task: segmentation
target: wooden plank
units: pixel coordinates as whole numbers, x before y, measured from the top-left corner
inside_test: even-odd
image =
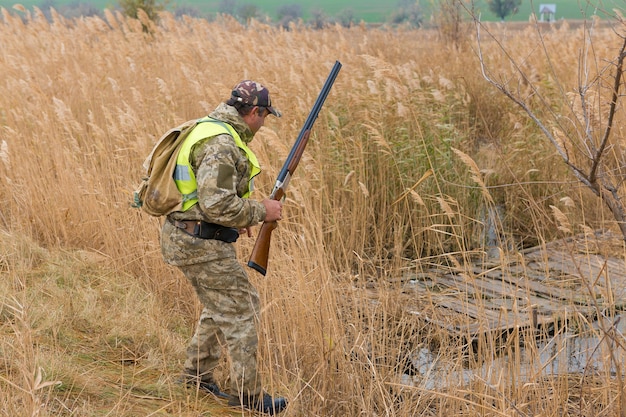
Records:
[[[558,250],[552,250],[547,253],[542,252],[530,253],[525,256],[525,259],[543,263],[547,261],[551,261],[558,265],[557,269],[562,271],[569,275],[579,276],[581,271],[585,275],[595,277],[599,275],[603,269],[606,262],[606,267],[622,282],[626,277],[626,266],[623,260],[615,258],[606,258],[597,254],[586,254],[576,253],[572,254]],[[580,267],[580,272],[577,267]]]
[[[532,261],[527,264],[525,269],[522,265],[512,265],[510,270],[518,272],[522,269],[527,276],[533,276],[533,280],[529,281],[533,289],[538,292],[542,292],[550,295],[555,298],[559,298],[577,305],[586,305],[594,301],[591,295],[582,285],[579,276],[571,276],[565,275],[561,276],[562,283],[565,284],[577,281],[576,288],[568,288],[563,285],[556,286],[560,281],[555,279],[550,280],[545,277],[545,270],[551,267],[554,269],[559,267],[559,265],[546,264],[542,261]],[[610,281],[616,281],[613,286],[618,291],[617,295],[621,297],[622,295],[626,297],[626,288],[622,287],[626,284],[626,277],[621,285],[619,279]],[[539,288],[544,285],[544,290]],[[537,275],[544,275],[538,278]],[[602,301],[599,298],[595,301]],[[537,284],[532,283],[537,282]]]
[[[474,334],[479,327],[485,332],[497,329],[505,329],[516,326],[526,326],[530,324],[531,320],[522,320],[518,315],[506,315],[498,314],[494,311],[482,309],[472,304],[466,303],[464,304],[454,300],[443,300],[438,305],[465,315],[468,319],[466,323],[460,323],[455,326],[457,332],[465,334]]]
[[[494,332],[506,331],[513,328],[528,328],[538,324],[545,325],[553,322],[556,317],[563,317],[569,306],[541,298],[531,297],[537,303],[531,304],[524,304],[518,299],[504,299],[478,300],[474,298],[460,299],[459,295],[463,293],[456,293],[456,295],[439,293],[433,296],[433,302],[436,306],[449,310],[462,316],[454,320],[454,324],[448,323],[444,326],[432,319],[432,323],[455,333],[477,335],[480,330]],[[502,301],[517,302],[519,310],[515,311],[507,307],[501,309]],[[577,311],[587,316],[592,309],[578,306]],[[531,310],[530,305],[535,307],[535,316]],[[465,316],[465,323],[459,322],[464,320]],[[478,301],[480,305],[474,304]]]
[[[481,299],[474,304],[481,304],[485,307],[499,310],[502,305],[496,305],[488,299],[490,298],[501,299],[509,299],[513,302],[517,303],[517,307],[522,310],[534,305],[540,313],[549,314],[562,310],[562,305],[557,300],[553,300],[538,296],[534,293],[530,292],[523,288],[515,287],[513,283],[509,282],[511,286],[509,290],[501,286],[501,281],[496,281],[479,277],[475,278],[472,283],[461,277],[449,275],[437,277],[437,283],[458,289],[460,283],[464,287],[464,291],[471,295],[473,299]]]
[[[454,298],[448,295],[447,300],[442,296],[436,301],[438,305],[465,315],[474,320],[486,320],[491,328],[505,328],[509,326],[528,326],[532,318],[531,307],[539,314],[549,317],[562,311],[562,306],[557,303],[525,293],[521,296],[513,297],[508,294],[504,294],[492,285],[487,291],[487,284],[494,284],[479,279],[478,286],[480,290],[471,285],[466,288],[467,292],[480,295],[487,294],[492,298],[469,297],[464,299]],[[444,277],[438,277],[439,283],[454,286],[464,279],[448,275]],[[517,312],[511,306],[516,305]],[[477,323],[470,323],[474,327]]]
[[[558,271],[567,276],[581,277],[593,281],[603,272],[602,268],[591,265],[572,255],[558,251],[551,251],[549,254],[549,259],[548,264],[551,269]]]
[[[488,332],[493,334],[509,332],[515,329],[522,330],[533,328],[541,329],[555,322],[554,317],[548,316],[544,316],[538,315],[534,322],[532,322],[531,319],[520,325],[515,324],[511,325],[499,326],[501,327],[494,326],[490,328]],[[468,334],[474,335],[473,339],[476,340],[481,334],[479,326],[468,326],[464,331]]]
[[[586,304],[588,300],[581,297],[579,292],[571,289],[557,289],[546,284],[531,278],[532,274],[536,275],[537,272],[525,268],[520,264],[508,266],[506,272],[491,270],[482,273],[483,275],[495,279],[501,279],[533,292],[538,297],[573,302],[579,304]],[[481,270],[475,266],[474,272],[480,274]]]
[[[479,265],[473,266],[472,271],[476,274],[477,278],[483,277],[497,281],[503,281],[518,288],[530,291],[540,298],[545,298],[565,301],[577,304],[585,305],[589,302],[589,298],[584,296],[578,289],[572,289],[556,287],[542,282],[545,278],[542,270],[536,270],[517,263],[506,265],[504,272],[500,267],[492,267],[488,269],[484,269]],[[464,282],[467,280],[457,279],[457,282]]]
[[[603,268],[605,263],[607,268],[612,274],[617,276],[622,282],[626,277],[626,266],[624,260],[610,257],[606,258],[597,254],[577,254],[577,258],[584,260],[594,265],[598,269]]]
[[[606,259],[598,255],[592,254],[590,255],[581,255],[576,258],[576,265],[584,272],[586,277],[592,282],[596,281],[601,285],[605,283],[608,277],[611,287],[623,289],[626,284],[626,273],[623,262],[610,258]],[[554,252],[550,258],[557,261],[562,260],[565,264],[566,260],[566,254],[559,252]],[[599,275],[604,275],[598,279]]]

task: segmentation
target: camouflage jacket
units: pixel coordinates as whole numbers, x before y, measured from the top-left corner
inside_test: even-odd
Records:
[[[265,218],[266,212],[264,207],[260,202],[240,197],[246,192],[249,185],[250,166],[245,153],[239,149],[230,135],[222,134],[202,140],[193,147],[190,158],[198,186],[198,203],[185,212],[174,212],[168,216],[178,220],[201,220],[229,227],[244,228],[257,224]],[[166,220],[163,226],[161,236],[161,249],[165,261],[174,265],[186,265],[214,260],[224,256],[234,256],[234,249],[231,244],[215,240],[207,240],[195,238],[178,229]],[[208,116],[229,123],[239,134],[243,142],[248,143],[253,139],[253,134],[234,108],[222,103]]]

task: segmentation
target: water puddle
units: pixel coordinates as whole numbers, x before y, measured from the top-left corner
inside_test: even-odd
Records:
[[[612,321],[614,325],[614,338],[619,344],[606,337],[586,337],[569,333],[561,333],[541,341],[515,349],[512,354],[498,356],[474,369],[470,369],[445,352],[435,353],[426,348],[416,351],[411,361],[417,372],[416,376],[403,375],[403,384],[417,386],[429,390],[437,390],[463,386],[476,379],[498,384],[507,382],[528,383],[550,376],[572,374],[615,376],[615,362],[610,359],[612,354],[621,367],[625,360],[625,352],[619,345],[624,346],[626,330],[626,317],[616,316]],[[603,334],[599,331],[596,335]]]

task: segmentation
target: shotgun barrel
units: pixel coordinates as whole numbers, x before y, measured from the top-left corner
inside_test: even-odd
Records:
[[[293,146],[278,175],[275,185],[269,198],[276,200],[282,200],[285,196],[287,187],[292,176],[299,163],[303,153],[307,145],[312,128],[342,66],[340,62],[336,61],[297,138]],[[249,260],[247,265],[265,276],[267,271],[271,238],[271,233],[278,225],[276,221],[270,222],[263,222]]]

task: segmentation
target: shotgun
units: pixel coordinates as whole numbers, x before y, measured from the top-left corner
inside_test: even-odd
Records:
[[[288,184],[292,176],[300,161],[302,155],[306,146],[314,123],[326,99],[342,65],[339,61],[336,61],[326,81],[291,150],[278,176],[272,192],[269,198],[279,201],[284,198]],[[267,271],[271,236],[272,231],[278,226],[277,221],[271,222],[263,222],[249,260],[247,265],[265,276]]]

